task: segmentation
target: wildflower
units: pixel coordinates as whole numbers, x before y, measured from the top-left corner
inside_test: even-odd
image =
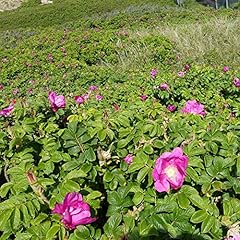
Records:
[[[102,101],[103,100],[103,96],[101,95],[96,95],[95,97],[97,101]]]
[[[94,85],[90,86],[89,89],[90,91],[94,91],[98,89],[98,87]]]
[[[155,79],[157,75],[158,72],[156,68],[153,68],[150,73],[152,78]]]
[[[65,108],[66,104],[65,99],[63,95],[57,95],[55,92],[51,91],[50,93],[49,91],[48,98],[50,103],[53,111],[55,112],[60,108]]]
[[[154,184],[155,188],[158,192],[169,192],[170,188],[177,189],[179,189],[183,184],[184,180],[186,176],[186,170],[188,163],[188,158],[183,152],[181,148],[177,147],[171,152],[166,152],[161,155],[156,161],[156,162],[152,175],[155,182]]]
[[[129,166],[132,162],[134,157],[132,154],[128,154],[124,159],[124,160]]]
[[[204,105],[201,104],[195,100],[188,100],[185,105],[182,109],[181,111],[184,113],[191,113],[197,115],[204,115],[202,116],[206,115],[206,111],[204,109]]]
[[[223,68],[223,72],[228,72],[229,71],[229,67],[228,66],[224,66]]]
[[[160,84],[160,89],[163,90],[168,90],[169,89],[169,85],[167,83],[164,83]]]
[[[140,97],[141,101],[146,101],[148,97],[149,96],[143,95],[141,96]]]
[[[235,78],[233,82],[235,86],[235,87],[240,88],[240,79],[239,78]]]
[[[61,216],[61,220],[65,227],[71,230],[76,228],[76,226],[89,224],[97,220],[95,219],[97,218],[92,218],[91,215],[90,208],[88,204],[89,203],[84,202],[81,194],[76,192],[71,192],[73,193],[68,193],[65,197],[63,203],[58,204],[57,203],[52,211],[52,212]]]
[[[1,110],[0,112],[0,116],[9,117],[10,116],[14,109],[14,106],[12,102],[8,107]]]
[[[82,104],[86,101],[85,100],[83,96],[75,96],[75,98],[74,98],[76,102],[76,103],[81,104]]]
[[[174,112],[176,110],[176,106],[172,105],[168,105],[167,108],[170,112]]]
[[[185,73],[186,72],[181,71],[179,72],[178,73],[179,78],[180,77],[184,77]]]

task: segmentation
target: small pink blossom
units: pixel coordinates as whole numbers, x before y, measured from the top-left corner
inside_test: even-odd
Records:
[[[167,108],[170,112],[174,112],[176,110],[176,106],[172,105],[168,105]]]
[[[168,90],[169,89],[169,85],[166,83],[161,83],[163,84],[159,84],[161,85],[159,86],[161,90]]]
[[[30,85],[31,84],[35,84],[35,80],[29,80]]]
[[[102,101],[103,100],[103,96],[101,95],[96,95],[95,97],[97,101]]]
[[[181,71],[179,72],[178,73],[179,78],[180,77],[184,77],[185,73],[186,72]]]
[[[55,92],[51,91],[50,91],[48,95],[48,98],[51,105],[53,111],[55,112],[60,108],[65,108],[66,104],[65,99],[63,95],[57,95]]]
[[[4,87],[1,83],[0,86],[0,91],[3,90]]]
[[[17,94],[19,91],[18,87],[17,89],[13,90],[13,94],[16,95],[17,95]]]
[[[118,112],[120,109],[119,105],[116,103],[113,104],[113,105],[115,112]]]
[[[189,71],[190,69],[190,65],[188,64],[187,63],[184,67],[185,72],[186,71]]]
[[[85,100],[83,96],[75,96],[75,98],[74,98],[76,102],[76,103],[81,104],[82,104],[86,101]]]
[[[150,73],[152,78],[155,79],[157,75],[158,72],[156,68],[153,68]]]
[[[229,67],[228,66],[224,66],[223,68],[223,72],[228,72],[229,71]]]
[[[32,94],[33,93],[33,89],[31,88],[29,88],[27,92],[29,93],[27,94]]]
[[[202,116],[206,115],[206,111],[204,109],[204,105],[203,105],[195,100],[188,100],[185,105],[182,109],[182,113],[191,113],[197,115],[202,115]]]
[[[54,59],[52,54],[48,54],[48,58],[51,63],[53,63],[53,61]]]
[[[98,89],[98,87],[94,85],[90,86],[89,89],[90,91],[94,91]]]
[[[124,159],[124,160],[129,166],[132,162],[134,157],[132,154],[128,154]]]
[[[90,97],[90,93],[87,94],[82,95],[82,97],[83,97],[85,101],[89,99]]]
[[[12,102],[8,107],[1,110],[0,112],[0,116],[9,117],[10,116],[14,109],[14,106]]]
[[[74,229],[79,225],[84,225],[89,224],[97,220],[96,219],[91,217],[90,207],[83,199],[81,194],[76,192],[71,192],[73,193],[68,193],[65,197],[63,201],[63,203],[57,204],[55,206],[53,210],[52,211],[53,214],[57,214],[61,216],[61,221],[65,226],[66,228],[70,230]]]
[[[238,224],[233,224],[237,226],[233,226],[228,230],[227,235],[227,237],[223,240],[240,240],[240,234],[238,226]]]
[[[140,96],[141,101],[146,101],[148,98],[149,97],[145,95],[141,95],[143,96]]]
[[[154,185],[155,189],[159,192],[169,192],[171,187],[172,188],[176,190],[180,188],[182,186],[186,176],[186,171],[188,164],[188,158],[183,152],[181,148],[177,147],[171,152],[166,152],[161,155],[156,161],[156,162],[152,175],[155,182]]]
[[[240,88],[240,79],[239,78],[235,78],[233,82],[235,86],[235,87]]]

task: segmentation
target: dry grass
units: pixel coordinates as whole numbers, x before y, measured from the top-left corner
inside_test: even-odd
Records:
[[[15,9],[19,7],[20,7],[20,6],[23,1],[21,0],[0,0],[0,11],[10,10]]]
[[[216,59],[220,63],[239,66],[240,58],[240,19],[220,18],[213,18],[211,21],[198,23],[198,22],[183,25],[165,26],[159,26],[153,30],[148,29],[144,29],[133,32],[133,36],[141,38],[141,37],[152,34],[157,35],[164,35],[173,42],[177,50],[183,61],[193,61],[202,64],[212,64],[216,63]],[[127,63],[132,62],[147,50],[145,49],[138,49],[138,46],[131,46],[131,49],[128,49],[128,53],[123,60],[123,55],[121,61],[122,62],[126,61]]]

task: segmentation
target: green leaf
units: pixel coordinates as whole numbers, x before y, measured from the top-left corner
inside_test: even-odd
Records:
[[[13,220],[13,225],[12,223],[13,229],[17,229],[21,221],[20,210],[17,208],[15,208]]]
[[[152,226],[153,225],[149,224],[146,220],[141,221],[138,225],[138,228],[140,236],[143,236],[148,234]]]
[[[205,209],[205,206],[202,198],[198,195],[189,195],[188,197],[193,204],[201,209]]]
[[[143,201],[144,195],[142,192],[137,192],[136,194],[135,192],[133,199],[132,200],[135,205],[138,205]]]
[[[143,149],[144,152],[150,155],[150,153],[151,155],[154,151],[151,145],[149,144],[150,145],[146,145]]]
[[[237,176],[240,177],[240,157],[238,157],[236,166],[237,168]]]
[[[129,140],[127,139],[123,139],[119,140],[117,144],[117,148],[124,148],[129,142]]]
[[[143,168],[138,172],[137,179],[137,180],[140,184],[142,181],[146,176],[151,169],[149,167],[145,167]]]
[[[199,180],[199,177],[197,173],[192,167],[188,167],[187,170],[187,174],[190,178],[196,182],[200,181]]]
[[[50,239],[49,240],[54,238],[54,237],[58,232],[60,229],[60,225],[58,224],[53,224],[49,230],[48,230],[46,235],[46,239]]]
[[[118,227],[122,220],[122,215],[118,213],[115,214],[108,219],[107,223],[108,223],[110,228],[113,230],[114,230]]]
[[[97,135],[100,141],[104,141],[107,135],[106,129],[100,129],[102,130],[98,131]]]
[[[92,162],[96,160],[96,155],[92,147],[90,147],[90,148],[86,150],[84,159],[87,161],[88,161]]]
[[[1,211],[0,226],[0,231],[4,231],[5,226],[6,224],[9,220],[11,215],[14,210],[15,209],[9,209],[7,210],[6,210],[2,212]]]
[[[194,213],[191,218],[191,220],[190,218],[191,222],[195,223],[196,224],[204,221],[208,216],[207,212],[205,211],[207,210],[199,210],[195,212]]]
[[[215,221],[215,218],[213,216],[209,215],[208,215],[202,223],[201,228],[201,232],[204,233],[209,233],[209,232],[214,225]]]
[[[102,196],[102,193],[98,191],[92,191],[91,193],[90,191],[90,195],[89,193],[86,198],[87,200],[85,201],[92,200],[98,198]]]
[[[66,179],[81,178],[83,178],[87,176],[87,174],[80,169],[78,170],[74,170],[68,173],[65,178]]]
[[[21,205],[20,209],[22,213],[23,217],[23,222],[24,220],[25,224],[29,225],[31,221],[31,218],[28,211],[27,207],[25,205]]]
[[[177,198],[179,206],[183,209],[185,209],[189,207],[190,202],[186,195],[182,192],[178,194]]]
[[[122,203],[122,199],[119,194],[115,191],[111,191],[113,192],[109,192],[108,195],[107,199],[109,203],[109,204],[114,205],[121,205]]]
[[[5,197],[10,189],[13,185],[13,183],[12,182],[8,182],[3,184],[2,185],[0,189],[0,197],[3,198]]]
[[[133,216],[126,216],[126,214],[123,218],[126,228],[127,233],[128,232],[131,232],[135,226],[135,217]]]
[[[109,172],[111,171],[106,171],[103,177],[104,182],[108,182],[112,181],[112,180],[114,177],[113,173]]]
[[[66,182],[65,180],[64,187],[68,192],[80,191],[80,187],[78,183],[71,180],[67,180]]]
[[[48,218],[48,215],[44,213],[40,213],[31,223],[31,225],[34,225],[32,226],[36,225],[37,226],[38,225],[42,222],[47,218]]]
[[[162,141],[158,140],[154,141],[154,147],[160,149],[164,148],[166,144]]]
[[[75,236],[76,234],[77,239],[80,239],[85,240],[90,239],[90,232],[88,228],[85,226],[81,225],[79,226],[78,226],[76,230],[74,232]]]

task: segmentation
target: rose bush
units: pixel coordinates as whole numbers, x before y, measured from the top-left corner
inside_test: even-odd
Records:
[[[230,67],[225,72],[222,65],[218,67],[197,66],[193,63],[173,66],[175,57],[171,42],[162,37],[148,35],[138,39],[133,35],[119,32],[113,29],[104,30],[90,24],[89,29],[80,28],[75,31],[69,29],[54,31],[50,29],[29,38],[25,43],[17,42],[15,48],[4,49],[0,53],[0,101],[1,105],[0,128],[0,167],[1,171],[0,204],[0,223],[1,239],[99,239],[103,240],[114,239],[218,239],[238,237],[240,231],[235,225],[240,219],[240,207],[239,195],[240,191],[239,128],[239,116],[240,112],[238,79],[240,74]],[[134,43],[145,48],[148,60],[144,66],[119,68],[120,56],[127,55]]]

